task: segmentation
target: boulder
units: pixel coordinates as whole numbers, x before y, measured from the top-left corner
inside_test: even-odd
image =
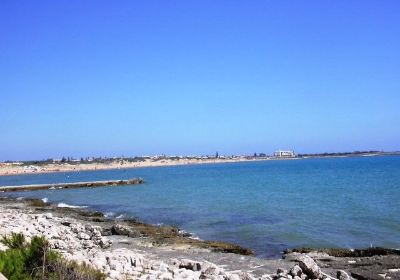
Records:
[[[111,247],[112,243],[112,241],[104,237],[99,237],[99,238],[94,240],[95,244],[99,246],[103,249],[105,249]]]
[[[241,280],[239,275],[237,274],[228,274],[227,279],[230,280]],[[210,279],[208,278],[202,278],[205,279]]]
[[[187,259],[182,259],[179,264],[179,268],[183,268],[194,271],[200,271],[201,269],[201,263],[199,262]]]
[[[282,268],[278,268],[277,270],[277,274],[282,274],[280,273],[284,274],[287,274],[287,271],[286,270]]]
[[[91,237],[87,234],[83,232],[79,232],[77,235],[78,238],[82,240],[89,240],[90,238]]]
[[[173,280],[173,278],[172,273],[168,272],[164,272],[158,276],[158,279],[163,280]]]
[[[115,224],[111,229],[111,233],[115,235],[122,235],[132,237],[140,237],[140,233],[131,228],[130,227],[119,224]]]
[[[251,275],[246,272],[241,272],[237,275],[239,275],[239,279],[244,280],[252,280],[254,279]]]
[[[302,255],[304,256],[300,256],[298,260],[299,261],[299,265],[302,270],[309,278],[313,279],[317,279],[321,277],[322,275],[321,271],[319,267],[312,258],[306,255]]]
[[[67,221],[61,221],[61,225],[63,225],[69,227],[72,223],[73,222]]]
[[[182,268],[180,269],[175,269],[173,272],[174,278],[179,279],[194,279],[196,278],[194,272],[194,271]]]
[[[337,278],[340,280],[351,280],[351,278],[345,271],[341,270],[337,271]]]
[[[101,231],[101,235],[104,236],[111,236],[112,234],[112,229],[110,228],[102,228]]]

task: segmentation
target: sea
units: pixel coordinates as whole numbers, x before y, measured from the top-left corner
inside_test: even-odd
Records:
[[[118,219],[137,218],[148,223],[160,225],[174,225],[198,238],[206,240],[220,240],[234,243],[255,250],[257,256],[264,258],[273,258],[280,257],[283,250],[298,247],[327,247],[360,248],[375,246],[382,246],[390,248],[400,248],[400,156],[382,156],[368,157],[316,158],[293,160],[274,160],[211,164],[88,171],[24,175],[0,176],[0,185],[13,185],[89,181],[96,180],[125,179],[140,177],[145,180],[145,184],[140,185],[62,190],[45,190],[41,191],[0,194],[19,198],[30,197],[39,198],[64,207],[81,207],[101,211],[108,216]]]

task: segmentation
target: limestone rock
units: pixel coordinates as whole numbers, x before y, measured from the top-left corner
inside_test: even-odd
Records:
[[[82,240],[90,240],[90,236],[84,232],[79,232],[77,235],[78,238]]]
[[[296,276],[300,277],[302,273],[302,270],[299,265],[295,265],[295,266],[291,268],[289,273],[294,277]]]
[[[340,280],[351,280],[351,278],[345,271],[341,270],[337,271],[337,278]]]
[[[321,271],[319,267],[312,258],[306,255],[303,255],[298,259],[299,263],[299,265],[302,270],[309,278],[313,279],[317,279],[321,277],[322,276]]]
[[[201,263],[196,261],[186,259],[182,259],[179,265],[179,268],[183,268],[194,271],[200,271],[201,269]]]
[[[126,226],[119,224],[115,224],[111,229],[111,233],[115,235],[123,235],[131,237],[139,237],[140,235],[140,233]]]
[[[238,274],[240,279],[243,280],[252,280],[254,279],[251,275],[246,272],[241,272]]]

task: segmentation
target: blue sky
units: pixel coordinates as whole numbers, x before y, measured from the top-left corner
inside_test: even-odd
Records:
[[[3,1],[0,6],[0,159],[37,159],[66,156],[106,156],[152,154],[215,154],[250,154],[256,152],[272,153],[276,149],[294,149],[299,152],[350,151],[355,150],[400,150],[400,1],[153,1]]]

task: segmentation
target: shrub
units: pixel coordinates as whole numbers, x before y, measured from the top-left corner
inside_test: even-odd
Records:
[[[25,238],[23,234],[17,233],[12,233],[10,237],[6,236],[2,237],[1,241],[0,242],[2,243],[11,249],[20,249],[24,247],[25,245]]]
[[[83,265],[68,261],[62,258],[60,254],[51,250],[48,241],[43,237],[34,236],[30,242],[26,242],[23,235],[14,233],[7,237],[3,237],[0,241],[11,249],[0,253],[0,271],[10,280],[53,280],[57,279],[64,280],[105,280],[105,274],[84,264]]]
[[[32,279],[26,269],[25,264],[25,257],[21,249],[10,249],[4,252],[0,252],[0,271],[10,280],[27,280]]]

